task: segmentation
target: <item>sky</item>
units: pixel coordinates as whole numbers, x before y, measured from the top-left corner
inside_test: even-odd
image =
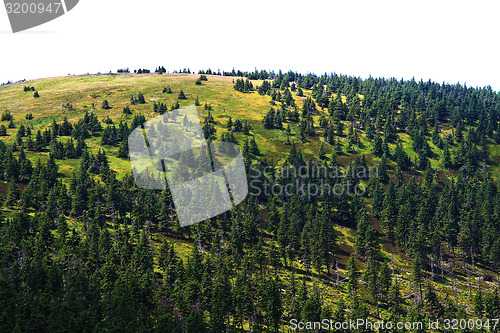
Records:
[[[114,71],[122,67],[154,69],[161,64],[169,71],[181,68],[223,70],[239,69],[248,70],[258,69],[321,73],[335,73],[363,77],[390,77],[462,84],[480,87],[490,85],[495,91],[500,91],[500,19],[500,1],[449,1],[445,0],[395,1],[360,1],[354,0],[334,1],[283,1],[279,0],[229,1],[211,0],[155,1],[81,0],[75,8],[62,17],[24,32],[12,34],[5,8],[0,6],[0,83],[25,79]]]

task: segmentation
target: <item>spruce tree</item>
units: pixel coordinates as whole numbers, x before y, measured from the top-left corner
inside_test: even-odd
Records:
[[[7,194],[6,205],[11,207],[17,204],[18,201],[21,197],[21,192],[18,186],[15,182],[13,178],[11,178],[9,184]]]
[[[478,319],[479,318],[483,318],[484,307],[484,303],[481,289],[478,289],[477,293],[475,295],[473,300],[474,304],[474,312]]]
[[[449,168],[452,166],[450,153],[448,143],[446,143],[443,150],[442,161],[443,166],[448,169]]]
[[[128,158],[129,148],[128,144],[128,140],[126,139],[122,141],[119,147],[118,153],[118,157],[120,158],[124,158],[124,159]]]
[[[314,285],[311,294],[303,304],[302,309],[301,317],[304,322],[320,322],[321,308],[319,290],[317,286],[318,285]]]
[[[107,110],[107,109],[111,109],[111,108],[108,101],[106,100],[105,99],[102,103],[101,108]]]
[[[379,303],[380,283],[378,270],[378,266],[375,260],[371,259],[367,261],[363,274],[363,279],[366,284],[367,288],[371,294],[372,300],[376,306],[378,312]]]
[[[354,254],[351,254],[348,260],[347,265],[347,271],[348,277],[347,286],[348,294],[353,298],[357,298],[358,296],[358,280],[360,276],[360,273],[357,266]]]
[[[422,264],[420,258],[416,257],[413,260],[412,272],[412,276],[415,288],[415,293],[417,296],[420,302],[422,302],[422,287],[423,277]]]
[[[145,98],[142,92],[139,92],[137,99],[139,104],[144,104],[146,103]]]
[[[325,149],[323,143],[324,142],[321,142],[318,153],[318,158],[321,160],[325,159],[326,155]]]

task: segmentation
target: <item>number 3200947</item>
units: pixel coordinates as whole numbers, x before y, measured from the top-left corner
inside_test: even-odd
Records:
[[[5,4],[8,14],[30,14],[41,13],[39,14],[46,13],[58,13],[62,8],[62,2],[56,3],[51,3],[47,4],[41,3],[22,3],[18,2],[16,3],[7,3]]]

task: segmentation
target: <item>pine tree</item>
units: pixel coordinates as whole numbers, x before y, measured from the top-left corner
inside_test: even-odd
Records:
[[[398,316],[399,318],[400,310],[400,305],[402,302],[400,288],[398,283],[396,279],[392,285],[391,285],[388,296],[388,306],[392,313]]]
[[[375,259],[378,257],[379,246],[377,241],[377,237],[372,225],[367,216],[366,212],[362,211],[359,215],[358,220],[356,231],[357,231],[356,249],[360,255],[366,259],[368,258]],[[363,210],[365,208],[360,208]]]
[[[128,158],[129,148],[128,144],[128,140],[126,139],[122,141],[119,147],[118,153],[118,157],[120,158],[124,158],[124,159]]]
[[[278,110],[274,118],[274,127],[278,129],[283,129],[283,123],[282,125],[283,119],[281,111]]]
[[[444,313],[444,309],[439,300],[435,292],[432,284],[428,282],[424,298],[424,307],[427,313],[429,313],[432,317],[433,318],[440,318],[442,317]]]
[[[265,129],[273,129],[275,124],[275,112],[273,108],[270,108],[270,109],[267,113],[262,120]]]
[[[244,92],[251,92],[253,89],[253,85],[250,80],[246,79],[244,85]]]
[[[140,104],[144,104],[146,103],[145,98],[142,92],[139,92],[137,99],[138,103]]]
[[[500,122],[498,122],[496,130],[493,138],[496,143],[500,143]]]
[[[384,154],[381,160],[379,165],[378,172],[378,178],[380,181],[380,182],[385,184],[388,183],[389,179],[389,177],[387,169],[387,161]]]
[[[376,135],[373,142],[373,153],[377,156],[382,156],[383,152],[382,145],[382,140],[379,135]]]
[[[21,197],[21,192],[18,186],[15,182],[13,178],[11,178],[9,184],[8,188],[7,197],[5,204],[11,207],[17,204],[18,201]]]
[[[314,284],[311,294],[303,304],[301,317],[304,322],[319,322],[321,314],[321,305],[320,301],[319,288]]]
[[[101,108],[107,110],[107,109],[111,109],[111,108],[108,101],[106,100],[105,99],[102,103]]]
[[[378,269],[376,262],[372,259],[367,261],[363,275],[363,280],[364,280],[369,291],[371,295],[372,299],[376,306],[378,311],[379,302],[380,284]]]
[[[360,273],[357,266],[354,254],[351,254],[348,260],[347,265],[347,273],[348,275],[347,288],[349,295],[353,298],[357,298],[358,294],[358,280],[360,276]]]
[[[62,214],[60,214],[57,221],[57,231],[59,236],[61,240],[61,242],[64,242],[66,238],[69,231],[69,229],[66,217]]]
[[[443,166],[446,168],[451,168],[452,165],[451,160],[448,143],[446,143],[443,150],[442,161]]]
[[[151,253],[151,246],[146,233],[141,231],[139,238],[139,242],[136,247],[134,255],[134,260],[136,264],[144,270],[148,271],[152,271],[153,267],[153,257]]]
[[[416,257],[413,261],[412,272],[413,281],[415,285],[415,292],[418,296],[421,303],[422,300],[422,278],[423,280],[422,264],[420,258]]]
[[[228,319],[228,315],[231,309],[231,299],[232,299],[230,283],[224,267],[218,267],[217,266],[215,278],[213,278],[211,294],[209,301],[210,322],[214,332],[221,332],[225,331]],[[218,265],[223,266],[223,262]]]
[[[491,246],[490,254],[489,259],[490,257],[490,261],[495,268],[500,271],[500,239],[497,239],[494,243],[492,247]]]
[[[129,106],[125,106],[127,107],[124,107],[122,111],[123,113],[123,114],[127,115],[131,115],[132,113],[132,112]]]
[[[265,301],[264,307],[266,319],[269,327],[273,327],[275,332],[278,332],[278,330],[282,315],[283,312],[282,307],[281,292],[279,286],[279,281],[277,276],[276,279],[270,278],[266,281],[264,297]]]
[[[244,81],[241,79],[237,79],[234,85],[234,89],[237,91],[242,92],[246,91],[244,89]]]
[[[392,273],[387,261],[384,261],[381,265],[379,275],[380,288],[380,292],[382,296],[383,299],[387,300],[390,291],[392,280]]]
[[[479,318],[483,318],[484,307],[484,303],[481,289],[479,289],[475,295],[474,298],[474,312],[478,319]]]
[[[324,142],[321,142],[318,153],[318,157],[321,161],[322,160],[326,158],[326,154],[325,149],[323,143]]]
[[[410,159],[406,153],[403,149],[401,142],[398,142],[396,145],[395,155],[394,157],[397,164],[399,168],[404,171],[409,170],[411,166],[411,162]]]
[[[374,177],[371,177],[369,183],[369,196],[371,199],[371,203],[372,207],[373,215],[380,218],[383,208],[384,194],[384,190],[382,185],[381,184],[381,180]]]

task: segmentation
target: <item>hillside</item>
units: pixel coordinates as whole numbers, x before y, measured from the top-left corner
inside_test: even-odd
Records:
[[[36,329],[137,330],[198,331],[286,331],[292,318],[315,321],[320,318],[422,321],[433,319],[490,317],[500,313],[500,301],[496,292],[500,262],[500,195],[498,182],[500,155],[500,96],[491,90],[394,80],[365,80],[349,77],[299,76],[293,73],[228,73],[226,77],[203,72],[207,80],[197,82],[201,74],[115,74],[56,77],[0,86],[0,110],[7,135],[1,136],[0,191],[4,201],[0,226],[2,305],[4,310],[23,304],[15,315],[0,311],[0,331],[16,325],[22,330]],[[160,103],[167,110],[196,104],[205,131],[214,128],[213,141],[231,141],[241,146],[248,167],[252,162],[277,185],[291,180],[275,176],[264,166],[271,165],[277,170],[310,164],[345,170],[377,167],[377,174],[329,180],[348,189],[360,183],[367,191],[361,195],[266,196],[252,194],[234,211],[190,227],[180,229],[169,192],[138,189],[133,183],[131,164],[124,152],[125,139],[134,127],[161,114]],[[239,85],[240,78],[251,79],[252,90]],[[65,327],[58,326],[63,312],[71,318]],[[240,121],[244,129],[237,129],[234,122]],[[36,315],[51,319],[37,322]],[[187,99],[178,99],[181,90]]]

